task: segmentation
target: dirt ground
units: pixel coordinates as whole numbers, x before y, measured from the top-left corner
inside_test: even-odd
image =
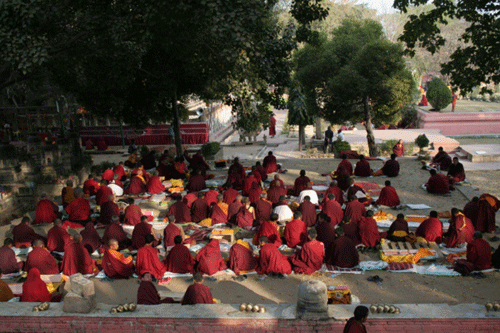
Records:
[[[354,295],[358,296],[362,303],[482,303],[486,301],[500,300],[499,272],[487,273],[485,279],[476,279],[469,277],[437,277],[408,273],[393,273],[382,271],[374,271],[359,275],[344,274],[333,277],[329,274],[316,273],[310,276],[292,274],[283,280],[263,277],[251,274],[245,282],[236,282],[229,276],[217,276],[215,281],[204,282],[211,288],[213,296],[225,303],[251,302],[255,304],[295,303],[297,299],[297,287],[301,282],[312,278],[322,280],[328,285],[345,284],[349,285]],[[454,207],[462,208],[468,200],[457,190],[446,196],[439,196],[428,194],[420,187],[429,178],[429,173],[420,167],[420,162],[413,158],[401,158],[400,162],[402,170],[400,176],[390,180],[400,196],[402,203],[426,204],[439,211],[449,210]],[[301,169],[305,169],[308,175],[315,184],[325,184],[325,177],[320,174],[336,169],[340,159],[296,159],[281,161],[288,173],[280,175],[286,184],[292,184]],[[137,278],[121,281],[105,282],[95,279],[99,303],[113,304],[136,301],[136,292],[139,285]],[[478,195],[486,191],[500,198],[500,171],[467,172],[467,177],[473,185],[479,187]],[[175,278],[165,286],[157,286],[161,294],[170,292],[183,293],[191,282],[186,278]],[[400,211],[393,211],[388,208],[385,212],[411,214],[428,214],[429,210],[414,211],[407,209]],[[388,178],[377,177],[356,180],[362,182],[375,182],[382,186]],[[10,226],[0,227],[0,243],[9,234]],[[378,275],[384,280],[380,286],[366,279],[373,275]],[[369,161],[373,169],[382,167],[382,161]],[[255,163],[243,161],[243,165],[250,165]],[[493,234],[486,234],[485,239],[491,238]],[[361,259],[370,259],[361,253]],[[46,229],[36,231],[46,234]],[[491,243],[496,249],[498,243]],[[373,260],[377,255],[371,254]]]

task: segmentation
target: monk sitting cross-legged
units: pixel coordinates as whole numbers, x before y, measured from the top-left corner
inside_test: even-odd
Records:
[[[220,194],[217,197],[217,203],[213,205],[212,206],[211,219],[212,217],[212,224],[227,223],[228,221],[228,204],[224,203],[223,200],[223,196],[224,195]]]
[[[207,304],[213,304],[213,300],[211,292],[208,287],[203,285],[204,280],[201,272],[198,272],[193,275],[193,279],[194,283],[188,287],[181,302],[182,305]]]
[[[246,229],[251,229],[253,225],[253,223],[256,217],[255,214],[255,209],[251,205],[249,198],[246,197],[242,199],[242,206],[236,215],[236,222],[238,226],[238,227]]]
[[[342,160],[339,164],[336,171],[336,174],[338,174],[343,167],[349,176],[352,176],[353,174],[353,169],[352,165],[348,159],[346,154],[344,154],[341,156]]]
[[[126,233],[123,229],[119,222],[119,217],[115,215],[112,218],[112,223],[106,227],[102,240],[105,245],[112,239],[116,240],[119,244],[119,249],[124,249],[131,245],[131,242]]]
[[[217,197],[220,193],[214,188],[210,188],[205,194],[205,199],[207,202],[209,206],[209,208],[214,204],[217,202]]]
[[[146,234],[144,238],[145,245],[138,250],[136,260],[136,272],[139,277],[143,276],[146,273],[150,273],[157,279],[161,279],[167,270],[164,264],[158,257],[158,250],[152,247],[155,240],[154,236],[150,234]]]
[[[330,223],[334,226],[338,225],[342,220],[344,214],[340,204],[335,200],[335,196],[333,193],[329,193],[327,197],[323,202],[322,207],[322,213],[325,213],[330,219]]]
[[[371,175],[376,176],[380,176],[384,175],[388,177],[395,177],[399,175],[400,167],[399,163],[396,159],[396,154],[392,154],[390,159],[385,162],[383,167],[376,171]]]
[[[344,215],[348,215],[351,217],[351,221],[357,224],[361,217],[366,216],[366,210],[364,205],[359,201],[355,195],[353,195],[349,197],[349,201],[345,209]]]
[[[114,202],[114,195],[108,195],[108,200],[101,205],[100,215],[99,222],[102,224],[107,225],[111,223],[111,218],[115,215],[119,216],[120,214],[120,209],[118,205]]]
[[[473,236],[475,231],[471,221],[467,218],[456,208],[452,208],[451,212],[452,216],[450,220],[450,225],[446,235],[448,238],[446,245],[447,248],[461,247],[464,243],[468,243],[473,240]]]
[[[366,160],[364,155],[360,155],[359,160],[356,164],[356,166],[354,170],[354,175],[355,175],[359,177],[367,177],[371,176],[372,172],[369,162]]]
[[[165,187],[162,183],[160,179],[159,174],[157,170],[155,170],[152,175],[152,177],[148,180],[147,187],[147,192],[151,194],[157,194],[161,193],[165,191]]]
[[[272,212],[272,203],[266,199],[268,194],[264,193],[260,193],[260,199],[254,203],[255,209],[255,217],[259,224],[269,219]]]
[[[291,258],[291,263],[293,267],[294,272],[298,274],[311,274],[318,270],[322,267],[325,251],[324,244],[316,240],[317,234],[316,229],[311,229],[307,232],[309,241],[303,245],[302,249],[298,250]]]
[[[368,210],[366,216],[362,218],[359,222],[358,228],[361,241],[364,245],[370,249],[376,251],[375,247],[379,244],[381,239],[375,219],[373,217],[374,214],[372,210]]]
[[[281,182],[275,182],[275,185],[269,188],[268,193],[268,197],[269,201],[275,204],[279,202],[279,198],[286,195],[287,191],[285,187],[283,186]]]
[[[237,224],[237,215],[242,206],[243,206],[242,201],[243,197],[242,196],[238,194],[235,199],[230,205],[229,203],[228,212],[228,222],[232,224]],[[253,222],[253,214],[252,216],[252,224]]]
[[[201,272],[208,275],[212,275],[219,271],[227,269],[227,267],[225,264],[220,251],[219,242],[217,239],[212,239],[209,243],[202,248],[197,255],[196,258],[197,263],[195,269],[197,272]]]
[[[142,275],[141,282],[137,294],[137,304],[148,305],[154,305],[168,303],[174,303],[173,299],[169,297],[161,299],[157,290],[155,286],[152,281],[151,273],[146,273]]]
[[[248,242],[243,240],[243,235],[241,231],[235,234],[236,243],[232,246],[230,250],[229,263],[229,268],[234,271],[236,275],[240,275],[240,271],[251,271],[255,269],[257,264],[257,260],[253,255],[253,250],[251,246]]]
[[[206,188],[206,185],[204,176],[200,174],[199,173],[197,169],[194,169],[187,185],[187,190],[191,191],[192,192],[197,192],[202,190]]]
[[[143,173],[142,169],[137,169],[137,174],[131,178],[130,184],[127,193],[134,195],[139,195],[137,194],[145,193],[147,190],[146,181],[143,175]]]
[[[70,235],[67,232],[62,226],[62,222],[59,218],[54,221],[54,226],[48,231],[47,238],[47,248],[49,251],[64,252],[65,245],[69,242]]]
[[[182,227],[176,225],[175,222],[175,216],[173,215],[169,215],[168,218],[168,224],[166,228],[164,229],[163,234],[164,247],[166,251],[168,247],[175,246],[174,239],[177,236],[181,236],[182,240],[185,238],[184,232],[182,228]]]
[[[274,156],[272,151],[271,150],[265,158],[264,157],[263,163],[262,165],[266,173],[272,173],[276,172],[280,169],[280,165],[277,164],[277,161],[275,156]]]
[[[176,223],[181,223],[190,222],[191,220],[191,215],[190,210],[186,204],[187,203],[183,202],[181,197],[177,196],[175,200],[177,201],[169,208],[168,215],[174,215],[175,217]]]
[[[293,191],[295,196],[298,196],[302,190],[304,190],[307,186],[308,183],[310,183],[310,179],[306,176],[306,171],[304,170],[300,170],[300,176],[295,180],[294,185]]]
[[[287,246],[294,249],[297,245],[302,246],[307,240],[307,229],[305,224],[302,220],[302,213],[299,211],[294,211],[294,219],[286,224],[284,235],[284,237],[287,243]]]
[[[61,265],[63,274],[69,276],[78,273],[84,274],[89,274],[98,273],[98,271],[94,261],[91,257],[89,253],[82,243],[82,236],[79,234],[75,234],[72,239],[65,248],[63,260]]]
[[[264,236],[259,237],[260,249],[260,254],[259,261],[258,265],[256,269],[257,273],[261,275],[267,274],[278,275],[278,277],[283,278],[285,274],[291,274],[292,269],[287,257],[285,255],[281,254],[277,247],[273,243],[269,243],[268,237]]]
[[[30,269],[35,268],[39,270],[41,274],[57,274],[60,272],[59,267],[56,261],[52,255],[44,248],[44,244],[42,240],[38,239],[33,242],[33,250],[29,253],[26,261],[24,270],[29,272]]]
[[[131,238],[132,245],[135,249],[139,249],[143,247],[146,243],[145,242],[145,236],[150,234],[153,238],[154,242],[153,246],[157,246],[159,241],[157,236],[155,235],[151,224],[148,223],[148,216],[141,216],[141,223],[137,224],[134,228],[132,235],[132,240]]]
[[[230,183],[226,183],[225,185],[226,189],[223,194],[224,200],[224,202],[230,205],[234,202],[236,198],[239,194],[239,192],[234,189],[233,190],[233,185]]]
[[[113,195],[113,191],[109,188],[108,184],[110,183],[106,180],[102,178],[99,189],[97,191],[95,200],[97,205],[100,206],[105,202],[108,200],[109,195]]]
[[[118,251],[119,247],[119,242],[115,239],[110,239],[108,244],[110,249],[106,249],[102,261],[102,266],[105,273],[109,278],[118,279],[126,279],[133,275],[135,270],[132,255],[126,258],[123,254]]]
[[[101,238],[95,229],[94,226],[93,222],[89,222],[85,225],[85,229],[80,232],[82,236],[82,245],[87,249],[90,254],[92,253],[98,248],[102,245],[102,240]]]
[[[298,209],[302,214],[302,221],[305,223],[306,227],[311,227],[315,225],[317,217],[316,209],[316,205],[312,203],[309,196],[305,196],[303,201],[300,205]],[[340,207],[340,211],[342,212],[342,210]]]
[[[430,169],[430,175],[431,175],[427,182],[426,187],[426,188],[429,193],[440,194],[445,194],[449,192],[450,191],[450,187],[448,178],[444,175],[439,173],[434,169]]]
[[[26,248],[31,246],[32,242],[38,239],[43,239],[43,237],[35,233],[34,229],[29,226],[30,218],[26,216],[22,218],[21,223],[14,227],[12,230],[14,245],[17,248]]]
[[[209,206],[207,201],[205,200],[203,192],[199,192],[198,195],[198,199],[194,201],[191,207],[191,221],[197,223],[207,218],[208,216],[209,210]]]
[[[46,283],[40,278],[41,272],[36,268],[30,268],[28,271],[28,275],[22,287],[23,292],[20,301],[23,302],[51,302],[52,297],[49,291],[48,291]]]
[[[41,199],[36,206],[35,215],[35,220],[31,224],[48,223],[52,223],[57,217],[56,213],[59,211],[59,207],[47,198],[47,194],[42,192]]]
[[[5,238],[3,245],[0,249],[0,269],[4,274],[15,273],[19,272],[22,269],[24,262],[20,261],[18,264],[15,253],[12,249],[14,243],[11,238]]]
[[[483,239],[483,234],[479,231],[475,231],[472,241],[468,243],[467,248],[467,260],[459,259],[455,261],[455,270],[459,272],[463,275],[467,275],[473,271],[479,271],[486,270],[492,268],[492,258],[491,247],[489,243]]]
[[[375,205],[381,205],[391,207],[397,206],[400,204],[400,200],[398,195],[394,187],[391,186],[391,183],[389,180],[385,181],[385,186],[381,191],[379,197],[375,203]]]
[[[336,230],[337,238],[333,244],[331,245],[332,249],[328,251],[329,255],[325,259],[325,263],[344,268],[351,268],[357,266],[359,263],[359,254],[355,246],[355,243],[348,237],[344,235],[344,231],[342,227],[338,227]]]
[[[135,204],[135,200],[133,198],[129,198],[125,200],[127,200],[129,205],[125,208],[124,215],[124,224],[126,225],[130,225],[134,226],[140,223],[142,214],[142,210],[139,206]]]
[[[265,236],[267,237],[269,243],[274,244],[276,248],[280,247],[282,243],[277,223],[278,217],[277,213],[272,213],[269,221],[265,221],[261,224],[259,229],[256,233],[253,240],[254,245],[258,245],[260,237]]]
[[[392,241],[396,242],[400,241],[404,242],[409,234],[408,222],[406,220],[403,213],[402,215],[401,213],[397,215],[397,220],[393,221],[387,232],[387,238]]]
[[[69,220],[72,222],[78,223],[82,225],[82,227],[89,221],[91,212],[91,208],[88,200],[83,197],[83,192],[80,188],[76,188],[74,192],[75,198],[65,209],[69,216]]]
[[[194,268],[195,262],[188,248],[182,244],[182,236],[178,235],[174,237],[175,246],[171,249],[164,262],[168,272],[177,273],[192,273]]]
[[[330,193],[334,194],[335,199],[341,206],[344,202],[344,199],[342,189],[338,186],[338,182],[336,180],[332,180],[334,181],[330,182],[329,187],[326,192],[324,200],[328,199],[327,198]]]
[[[430,217],[422,222],[416,230],[415,235],[418,237],[424,238],[427,242],[435,242],[439,245],[442,241],[443,230],[442,223],[438,218],[438,211],[430,211]]]
[[[15,297],[14,296],[14,295],[8,284],[2,280],[0,280],[0,302],[6,302]],[[0,276],[3,272],[0,268]]]
[[[83,187],[84,194],[87,196],[92,196],[96,195],[97,191],[98,190],[100,186],[98,182],[94,179],[94,176],[90,174],[88,177],[88,179],[84,182]]]

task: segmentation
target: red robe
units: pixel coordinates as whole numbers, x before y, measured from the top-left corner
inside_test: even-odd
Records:
[[[237,224],[236,218],[237,220],[237,215],[243,205],[242,203],[238,201],[235,201],[229,205],[228,212],[228,222],[233,224]],[[253,220],[253,218],[253,216],[249,217]],[[250,215],[252,215],[251,212]],[[252,225],[253,223],[253,222],[252,220]]]
[[[449,166],[447,176],[452,178],[451,179],[451,183],[453,183],[460,182],[465,180],[465,171],[463,166],[464,165],[460,163],[456,164],[458,165],[452,164]]]
[[[442,237],[443,233],[442,224],[438,218],[434,218],[430,217],[422,222],[416,230],[415,234],[417,237],[421,237],[427,240],[427,242],[435,242],[438,244],[442,243]]]
[[[125,177],[126,179],[125,171],[123,166],[118,164],[113,169],[114,174],[118,174],[120,180],[124,180]]]
[[[143,180],[140,176],[135,176],[131,178],[130,184],[127,193],[131,194],[136,195],[143,193],[144,193],[148,190],[147,189],[146,185]]]
[[[65,209],[69,216],[69,220],[75,222],[82,221],[86,221],[90,218],[91,210],[90,205],[88,200],[84,198],[78,198],[74,200],[65,208]]]
[[[191,209],[192,203],[197,200],[197,198],[196,194],[192,193],[189,193],[185,195],[182,200],[187,206],[190,210]]]
[[[271,243],[267,243],[260,249],[260,253],[259,262],[256,269],[257,273],[261,275],[272,273],[291,274],[292,269],[287,257],[280,252],[275,245]]]
[[[325,252],[324,244],[321,242],[316,240],[312,240],[304,244],[301,250],[298,250],[291,258],[291,262],[294,272],[298,274],[311,274],[315,272],[321,268],[323,263]]]
[[[338,186],[342,191],[346,191],[349,188],[350,184],[350,176],[344,168],[340,168],[342,169],[336,173],[336,178]]]
[[[156,305],[166,303],[173,303],[173,299],[168,297],[162,300],[159,295],[157,290],[154,284],[150,281],[141,281],[137,294],[137,304],[148,305]]]
[[[24,270],[29,272],[33,268],[37,268],[40,272],[40,274],[57,274],[60,272],[58,264],[54,258],[45,248],[40,247],[36,247],[28,254]]]
[[[33,224],[46,223],[51,223],[57,218],[56,213],[59,209],[57,205],[54,204],[54,203],[47,199],[43,199],[38,202],[38,203],[36,207],[35,214],[35,220],[31,223]]]
[[[165,228],[163,233],[164,239],[164,246],[166,250],[168,248],[166,247],[175,246],[174,239],[177,236],[181,236],[181,232],[179,228],[175,225],[171,223],[169,223],[166,228]]]
[[[307,183],[311,182],[310,181],[310,179],[306,176],[300,176],[295,180],[294,185],[294,187],[293,192],[294,190],[294,195],[297,196],[299,195],[301,191],[307,188]]]
[[[495,197],[489,194],[485,193],[480,196],[479,201],[479,207],[477,221],[476,223],[478,231],[487,232],[494,232],[496,227],[495,217],[497,212],[500,207],[500,201]]]
[[[264,181],[268,178],[268,176],[266,172],[266,171],[262,165],[257,165],[255,171],[259,173],[261,177],[261,180]]]
[[[442,194],[448,193],[450,190],[448,178],[445,175],[438,173],[434,175],[433,175],[428,179],[427,186],[427,190],[429,193]]]
[[[219,271],[227,269],[227,267],[225,264],[220,251],[219,242],[217,239],[212,239],[209,243],[200,250],[196,256],[196,262],[197,260],[196,269],[197,272],[201,272],[208,275],[212,275]]]
[[[349,198],[352,196],[356,196],[356,193],[361,192],[366,195],[366,193],[363,189],[362,187],[361,187],[357,184],[353,184],[348,188],[347,192],[346,197]],[[363,198],[364,199],[357,199],[361,202],[363,202],[367,200]]]
[[[265,236],[268,238],[268,242],[269,244],[273,244],[276,248],[280,247],[282,243],[280,234],[276,225],[276,224],[273,223],[269,221],[264,221],[260,226],[259,230],[258,231],[254,237],[254,243],[255,245],[259,244],[259,239],[261,236]]]
[[[116,239],[119,243],[119,248],[122,249],[126,248],[129,245],[130,241],[127,236],[121,225],[117,224],[118,223],[114,223],[112,224],[107,226],[105,230],[104,234],[102,238],[103,243],[107,246],[110,239]]]
[[[400,143],[397,143],[393,148],[393,154],[394,154],[398,157],[402,157],[404,153],[404,145]]]
[[[49,251],[64,252],[64,250],[66,243],[69,243],[70,237],[70,236],[64,228],[59,226],[54,226],[48,231],[47,238],[47,248]]]
[[[270,118],[269,135],[270,136],[275,136],[276,134],[276,119],[274,116]]]
[[[84,182],[83,186],[83,190],[85,194],[91,196],[96,195],[97,192],[100,187],[100,184],[96,181],[93,179],[88,179]]]
[[[255,269],[257,265],[257,259],[253,255],[253,251],[242,245],[237,243],[236,243],[230,248],[229,264],[229,268],[234,271],[236,275],[240,275],[240,271],[251,271]]]
[[[260,197],[262,193],[262,189],[260,187],[257,183],[254,183],[252,188],[249,193],[248,197],[251,203],[253,204],[259,201]]]
[[[398,176],[400,168],[399,162],[395,160],[389,159],[391,160],[386,161],[383,167],[382,168],[383,174],[387,176],[388,177],[394,177]]]
[[[280,179],[275,179],[271,181],[270,186],[269,188],[271,189],[277,186],[278,182],[280,185],[280,187],[284,188],[284,182]]]
[[[210,190],[205,193],[205,199],[207,202],[209,206],[209,207],[213,204],[217,203],[217,197],[220,193],[217,191],[213,190]]]
[[[152,176],[149,180],[147,184],[147,192],[151,194],[157,194],[161,193],[165,191],[165,187],[162,183],[159,177],[160,176]]]
[[[6,274],[19,272],[23,265],[19,265],[17,261],[15,252],[8,246],[3,246],[1,247],[0,248],[0,268],[2,272],[2,274]],[[22,261],[21,264],[23,264]]]
[[[246,173],[244,167],[239,163],[234,162],[229,168],[228,171],[228,175],[230,175],[234,172],[241,176],[242,180],[243,179],[246,177]]]
[[[228,189],[224,191],[223,196],[223,201],[229,205],[233,203],[238,195],[239,195],[239,192],[232,188],[228,188]]]
[[[345,171],[346,171],[349,176],[352,176],[353,174],[353,169],[352,165],[349,160],[345,159],[346,160],[342,160],[339,164],[336,173],[339,173],[342,167],[343,167]]]
[[[183,202],[179,201],[170,206],[169,210],[168,215],[174,215],[176,220],[176,223],[182,223],[189,222],[191,221],[191,217],[190,210],[187,205]]]
[[[165,260],[165,265],[168,272],[177,273],[193,273],[195,262],[190,252],[187,247],[181,244],[176,244],[171,250],[167,256]]]
[[[43,239],[43,237],[35,233],[34,229],[29,226],[29,225],[25,223],[21,223],[14,227],[12,231],[14,244],[15,248],[21,248],[30,247],[32,242],[37,239]]]
[[[247,209],[245,205],[242,204],[237,214],[236,215],[236,222],[239,228],[251,228],[253,225],[254,217],[253,219],[253,214]]]
[[[161,279],[167,270],[163,262],[159,260],[158,254],[158,250],[148,245],[139,248],[136,259],[136,274],[141,278],[145,273],[149,273],[157,279]]]
[[[492,268],[492,254],[491,247],[489,243],[483,239],[473,239],[467,246],[467,261],[472,263],[474,266],[474,270],[483,270]]]
[[[298,245],[302,246],[307,240],[307,229],[305,224],[302,220],[294,219],[286,224],[284,233],[284,237],[287,243],[287,247],[293,248]]]
[[[244,176],[243,176],[237,172],[233,172],[228,175],[227,182],[232,184],[233,189],[238,190],[242,189],[243,186]]]
[[[193,155],[190,162],[190,166],[193,170],[197,169],[198,170],[202,173],[204,174],[206,171],[210,169],[210,167],[205,160],[201,153],[197,152],[197,153]]]
[[[310,202],[306,201],[305,201],[299,206],[298,210],[302,213],[302,220],[306,225],[306,227],[311,227],[315,225],[317,217],[316,208],[316,206]]]
[[[335,185],[334,186],[330,186],[327,190],[325,194],[325,199],[323,200],[327,200],[328,196],[328,194],[333,193],[335,197],[335,201],[337,201],[341,206],[344,202],[342,190],[341,188]]]
[[[258,180],[256,179],[254,175],[250,174],[244,181],[242,193],[244,196],[248,196],[250,192],[250,191],[253,187],[254,182],[255,183],[258,184]]]
[[[120,209],[116,203],[112,201],[106,201],[101,205],[99,222],[103,224],[111,224],[111,220],[113,216],[120,216]]]
[[[97,145],[97,149],[100,151],[104,151],[108,149],[108,147],[104,140],[105,139],[100,139],[99,141],[98,139]]]
[[[105,202],[108,201],[108,197],[114,193],[112,191],[108,186],[104,185],[100,187],[96,194],[96,204],[100,206]]]
[[[212,295],[208,287],[198,283],[194,283],[188,287],[183,298],[181,302],[182,305],[207,304],[213,304],[213,300]]]
[[[325,199],[325,200],[322,205],[322,212],[326,214],[330,219],[330,223],[334,226],[338,225],[341,222],[344,215],[343,211],[340,204],[335,200]]]
[[[324,260],[329,264],[344,268],[351,268],[357,266],[359,263],[359,254],[355,246],[355,244],[349,237],[345,236],[341,236],[335,240],[335,242],[331,246],[332,248],[329,252],[332,254]]]
[[[135,271],[134,266],[133,260],[132,256],[125,258],[123,254],[117,251],[111,249],[107,249],[104,254],[102,261],[102,266],[105,273],[109,278],[118,279],[126,279],[133,275]]]
[[[261,200],[256,201],[254,205],[255,207],[256,220],[259,221],[259,224],[265,221],[269,220],[272,213],[272,203],[264,199],[259,199]]]
[[[93,252],[102,245],[101,237],[99,235],[95,229],[93,223],[89,222],[85,225],[85,229],[80,232],[80,233],[82,237],[82,242],[81,242],[84,247],[89,249],[91,254]]]
[[[273,204],[279,202],[279,198],[287,194],[287,190],[284,187],[280,186],[274,186],[269,189],[267,195],[268,200],[272,202]]]
[[[367,333],[366,328],[363,324],[359,322],[353,317],[351,317],[345,325],[343,333]]]
[[[380,236],[376,222],[372,217],[363,217],[359,222],[358,228],[361,241],[365,246],[370,247],[374,247],[380,243]]]
[[[139,249],[145,246],[145,236],[149,234],[152,234],[152,225],[147,222],[142,222],[136,225],[135,226],[132,235],[132,245],[135,249]]]
[[[211,219],[212,217],[212,225],[222,223],[227,223],[228,219],[228,205],[222,202],[221,204],[217,203],[213,205],[212,206]]]
[[[94,149],[94,145],[92,141],[93,140],[88,139],[85,143],[85,149],[88,150],[92,150]]]
[[[359,230],[358,225],[359,221],[356,223],[351,220],[348,224],[343,222],[339,224],[343,229],[345,233],[345,236],[351,239],[355,245],[357,245],[361,243],[359,234]]]
[[[382,205],[390,207],[398,206],[400,204],[400,200],[398,195],[394,187],[390,186],[385,186],[381,191],[378,200],[374,203],[377,205]]]
[[[46,284],[40,277],[41,273],[38,269],[34,268],[30,270],[29,269],[27,278],[22,287],[23,291],[20,301],[23,302],[51,302],[51,295],[48,290]]]
[[[316,239],[321,242],[325,244],[325,250],[328,250],[330,246],[335,240],[336,239],[335,228],[332,224],[327,222],[319,223],[316,227],[317,234],[317,238]]]
[[[349,215],[351,218],[351,222],[353,222],[357,224],[361,217],[366,216],[366,210],[364,205],[357,200],[353,200],[355,201],[348,202],[346,206],[344,215]]]
[[[141,209],[138,205],[132,204],[125,208],[124,215],[124,224],[129,225],[136,225],[140,223],[141,221],[142,211]]]
[[[389,239],[393,236],[394,232],[399,231],[406,232],[406,234],[409,234],[408,222],[404,219],[400,219],[398,218],[394,221],[393,221],[387,232],[387,236]]]
[[[209,210],[209,206],[207,201],[203,198],[198,198],[197,200],[193,202],[191,209],[191,221],[197,223],[206,218],[208,217]]]
[[[82,243],[69,242],[65,249],[64,254],[63,260],[61,265],[63,274],[69,276],[78,273],[84,274],[89,274],[98,273],[97,268],[94,261],[91,257],[87,250]]]
[[[187,190],[193,192],[197,192],[206,188],[206,186],[205,179],[203,175],[202,175],[199,174],[191,176],[187,185]]]
[[[367,177],[371,176],[372,172],[369,162],[366,160],[364,159],[357,162],[356,165],[354,172],[355,175],[361,177]]]
[[[112,169],[108,169],[104,171],[101,177],[101,178],[110,182],[113,180],[114,176],[114,171]]]
[[[440,168],[440,170],[448,170],[449,166],[452,164],[452,160],[450,156],[445,152],[444,151],[442,152],[438,152],[434,157],[432,160],[432,163],[437,164],[439,164]]]
[[[279,169],[276,158],[274,155],[269,155],[264,158],[262,166],[267,174],[277,172]]]
[[[450,248],[458,247],[458,245],[471,242],[473,239],[473,235],[475,231],[471,221],[462,214],[460,212],[457,216],[450,218],[450,226],[448,232],[449,238],[445,247]]]
[[[470,202],[465,205],[463,209],[463,212],[466,217],[470,219],[474,226],[475,230],[480,230],[480,229],[477,223],[478,218],[479,214],[479,202],[470,201]]]

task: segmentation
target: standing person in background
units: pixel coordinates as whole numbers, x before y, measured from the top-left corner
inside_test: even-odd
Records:
[[[273,114],[270,119],[269,136],[272,138],[274,138],[276,134],[276,119]]]
[[[331,126],[328,126],[327,130],[325,132],[324,151],[324,153],[327,153],[329,149],[328,148],[332,146],[333,142],[334,133],[331,129]]]
[[[400,139],[397,144],[393,147],[393,154],[397,155],[395,156],[398,157],[402,157],[404,153],[404,148],[403,141],[404,140]]]
[[[452,93],[452,103],[451,101],[452,107],[452,112],[455,112],[455,110],[457,99],[458,98],[455,92],[453,90]]]

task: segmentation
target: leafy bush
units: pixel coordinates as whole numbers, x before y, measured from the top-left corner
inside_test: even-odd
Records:
[[[201,152],[204,157],[207,158],[207,157],[215,155],[220,149],[220,143],[218,142],[208,142],[201,147]]]
[[[413,154],[414,149],[415,145],[414,143],[408,143],[410,144],[405,144],[404,156],[412,156]]]
[[[349,142],[345,141],[340,138],[337,138],[337,139],[333,144],[336,152],[339,152],[345,150],[351,150],[351,146],[350,146]]]
[[[418,116],[418,112],[415,106],[416,105],[411,105],[407,107],[402,111],[402,118],[400,124],[399,122],[399,127],[404,128],[413,128],[417,127]]]
[[[421,134],[415,139],[415,143],[421,150],[429,145],[429,140],[426,136],[425,134]]]
[[[448,106],[452,101],[452,93],[444,81],[438,78],[434,78],[429,84],[427,94],[427,98],[429,102],[436,111],[442,110]]]
[[[380,145],[379,146],[380,153],[383,155],[388,155],[392,154],[393,150],[393,148],[398,142],[398,140],[384,140],[384,142]]]
[[[81,170],[86,166],[91,166],[93,162],[92,156],[90,154],[84,153],[77,157],[73,157],[71,161],[71,170],[75,172],[77,172]],[[111,163],[113,168],[114,166],[115,165]],[[105,163],[110,163],[108,162],[102,162]],[[103,170],[103,171],[107,169],[107,168]]]
[[[288,123],[288,115],[287,115],[284,122],[282,126],[282,129],[281,134],[289,134],[290,126]]]

